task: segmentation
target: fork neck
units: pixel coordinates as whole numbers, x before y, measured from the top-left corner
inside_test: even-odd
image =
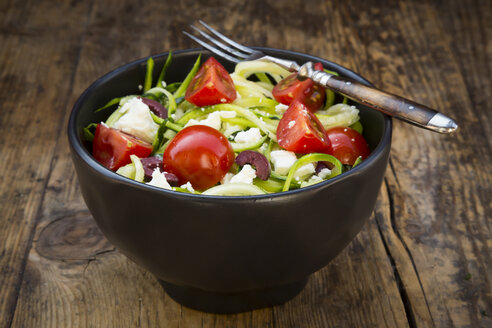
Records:
[[[296,72],[299,70],[300,66],[294,61],[286,60],[273,57],[269,56],[265,56],[258,59],[258,60],[275,63],[285,69],[291,72]]]

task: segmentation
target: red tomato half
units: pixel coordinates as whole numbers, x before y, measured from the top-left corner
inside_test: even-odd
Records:
[[[313,112],[317,111],[322,105],[324,102],[326,92],[324,88],[314,83],[310,78],[303,81],[299,81],[295,73],[282,80],[273,88],[272,93],[275,99],[279,102],[286,105],[290,105],[293,100],[297,99],[305,103],[308,109]],[[321,63],[316,63],[314,67],[318,70],[323,70],[323,67]]]
[[[141,158],[148,157],[152,151],[152,145],[144,141],[118,130],[109,127],[104,124],[98,124],[95,133],[92,148],[92,153],[95,159],[108,169],[115,170],[131,162],[130,155],[135,155]]]
[[[210,57],[200,68],[188,87],[186,91],[185,98],[187,101],[200,107],[213,105],[223,103],[229,103],[236,99],[237,94],[232,80],[229,74],[221,64],[214,58]]]
[[[233,149],[226,137],[218,131],[210,127],[201,125],[195,125],[183,129],[174,137],[164,152],[163,157],[163,170],[174,174],[180,179],[180,183],[185,183],[189,181],[195,189],[202,190],[211,187],[220,181],[225,175],[233,164],[235,157]]]
[[[294,100],[284,114],[277,128],[277,140],[279,145],[285,149],[297,153],[309,153],[316,152],[332,154],[332,149],[330,140],[326,134],[325,130],[321,123],[315,115],[307,109],[306,105],[298,100]]]
[[[357,158],[360,156],[364,159],[371,153],[369,147],[363,136],[353,129],[346,127],[335,127],[327,130],[327,134],[331,142],[333,149],[333,155],[343,163],[341,164],[353,165]]]

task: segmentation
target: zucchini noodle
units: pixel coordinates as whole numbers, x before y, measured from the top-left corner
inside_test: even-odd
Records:
[[[336,104],[327,109],[328,110],[319,111],[315,114],[320,121],[323,125],[326,130],[338,126],[342,126],[346,127],[351,125],[359,121],[359,110],[354,106],[343,104]]]
[[[260,108],[270,114],[274,115],[276,114],[275,110],[275,106],[277,106],[278,102],[272,99],[264,97],[248,97],[246,98],[242,98],[236,99],[233,103],[233,104],[241,107],[250,108]]]
[[[167,90],[161,87],[155,87],[145,92],[148,94],[157,94],[161,93],[163,94],[167,97],[168,101],[168,115],[169,117],[175,112],[177,107],[176,100],[175,96],[172,94]]]
[[[184,95],[188,86],[198,70],[200,66],[201,56],[200,54],[191,70],[177,90],[175,91],[174,96],[176,98],[180,97]]]
[[[151,87],[152,83],[152,75],[154,67],[154,59],[153,61],[152,57],[149,57],[147,61],[146,72],[146,74],[143,89],[144,93],[148,91]]]
[[[238,92],[240,93],[241,97],[259,97],[263,96],[273,98],[272,89],[266,87],[258,82],[250,81],[243,77],[234,73],[230,75],[235,85]]]
[[[330,175],[326,177],[327,179],[332,178],[342,173],[343,168],[341,163],[338,159],[331,155],[319,153],[312,153],[303,156],[294,163],[290,169],[284,184],[282,191],[288,191],[290,187],[291,182],[296,171],[301,167],[307,164],[315,162],[322,161],[329,162],[335,166],[331,171]]]
[[[247,119],[256,124],[258,128],[269,136],[273,141],[277,142],[276,133],[276,127],[268,124],[256,116],[255,114],[248,110],[239,106],[234,105],[230,104],[220,104],[212,106],[213,107],[222,110],[231,111],[235,111],[238,115],[243,117]]]
[[[274,63],[266,62],[257,60],[259,61],[246,61],[238,63],[235,68],[234,74],[238,75],[244,78],[247,78],[253,74],[258,73],[266,73],[277,76],[279,75],[283,78],[291,74],[290,72]]]
[[[128,164],[119,168],[116,172],[117,173],[121,175],[139,182],[143,182],[145,173],[144,172],[143,166],[139,157],[135,155],[130,155],[131,163]]]
[[[131,160],[135,168],[135,177],[134,179],[139,182],[143,182],[144,178],[144,171],[143,166],[139,158],[135,155],[130,155]]]

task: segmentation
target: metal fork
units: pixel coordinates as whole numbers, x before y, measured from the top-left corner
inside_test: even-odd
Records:
[[[292,72],[297,72],[299,80],[311,79],[317,84],[342,94],[348,98],[391,116],[417,126],[441,133],[451,133],[459,127],[454,120],[437,111],[426,106],[363,84],[354,80],[322,71],[315,70],[312,62],[307,62],[301,66],[294,61],[277,58],[267,55],[260,51],[242,45],[228,38],[200,20],[201,25],[208,33],[192,25],[190,26],[209,43],[184,31],[183,33],[213,53],[225,59],[235,63],[252,60],[261,60],[275,63]]]

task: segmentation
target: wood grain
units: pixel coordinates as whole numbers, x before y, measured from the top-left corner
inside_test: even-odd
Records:
[[[0,42],[0,82],[2,87],[0,89],[2,145],[0,149],[0,169],[2,173],[0,180],[0,266],[1,270],[0,299],[0,322],[10,323],[13,315],[28,253],[48,178],[51,172],[55,149],[54,140],[62,134],[63,127],[61,121],[68,103],[68,98],[80,43],[77,35],[80,31],[80,26],[71,26],[71,19],[78,17],[87,18],[87,7],[83,4],[76,6],[43,2],[42,5],[33,2],[24,4],[22,9],[14,5],[9,6],[2,12]],[[48,11],[60,18],[52,21],[44,15]],[[63,58],[72,58],[68,62]]]
[[[16,1],[0,3],[0,126],[3,138],[0,154],[0,327],[407,327],[492,327],[491,258],[492,178],[491,111],[488,101],[492,96],[491,62],[492,6],[490,1],[332,1],[213,1],[206,5],[191,1],[127,1],[106,0],[82,2],[58,1]],[[450,136],[437,135],[396,121],[390,162],[373,216],[358,236],[334,261],[311,277],[303,293],[282,306],[233,315],[212,315],[184,308],[169,298],[153,276],[120,254],[97,229],[81,197],[69,153],[65,129],[71,106],[90,83],[106,72],[132,60],[168,50],[195,47],[180,31],[200,18],[237,40],[253,46],[270,46],[313,54],[334,61],[362,74],[380,88],[438,109],[459,121],[460,131]]]

